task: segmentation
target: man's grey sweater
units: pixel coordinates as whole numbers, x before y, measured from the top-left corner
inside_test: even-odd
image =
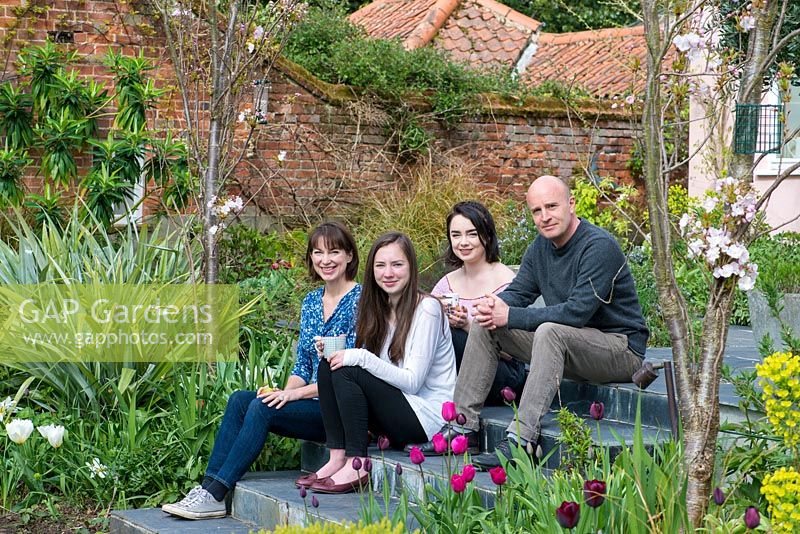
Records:
[[[526,250],[518,273],[510,285],[499,296],[510,306],[508,328],[534,331],[541,323],[550,322],[581,328],[588,327],[606,332],[628,335],[628,346],[640,356],[644,355],[649,334],[641,310],[633,278],[628,268],[625,256],[616,240],[608,232],[582,219],[576,232],[563,247],[557,248],[540,234]],[[529,308],[540,294],[547,305],[543,308]]]

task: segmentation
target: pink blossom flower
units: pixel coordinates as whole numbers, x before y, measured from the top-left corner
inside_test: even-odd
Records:
[[[476,473],[474,466],[470,464],[465,464],[462,470],[462,476],[466,483],[470,483],[474,478]]]
[[[465,490],[466,486],[466,482],[462,476],[458,474],[453,474],[450,479],[450,483],[452,490],[456,493],[461,493]]]
[[[425,457],[421,450],[415,446],[411,448],[409,456],[410,459],[413,464],[418,465],[422,464],[425,460]]]
[[[505,471],[502,466],[498,466],[489,470],[489,472],[491,479],[496,485],[500,486],[506,483],[507,479],[507,475]]]
[[[432,440],[434,447],[435,452],[438,454],[444,453],[447,449],[447,442],[441,433],[438,433],[433,436]]]
[[[445,421],[450,422],[456,419],[457,413],[455,403],[451,401],[447,401],[442,404],[442,416]]]
[[[463,454],[467,451],[468,447],[468,439],[463,435],[459,435],[452,440],[450,445],[454,454],[459,455]]]

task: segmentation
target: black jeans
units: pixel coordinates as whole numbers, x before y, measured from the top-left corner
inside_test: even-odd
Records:
[[[318,388],[320,405],[328,448],[333,449],[344,449],[347,456],[366,456],[369,439],[368,431],[387,437],[394,449],[407,444],[425,442],[428,438],[414,411],[400,390],[376,377],[361,367],[349,366],[332,371],[327,360],[321,359],[318,370]]]
[[[504,387],[508,386],[514,390],[518,398],[520,397],[524,388],[527,375],[524,362],[514,358],[507,360],[500,358],[498,364],[497,370],[491,388],[484,404],[492,406],[503,405],[504,401],[500,392]],[[457,372],[460,368],[468,336],[468,333],[462,329],[451,328],[452,340],[456,358]]]

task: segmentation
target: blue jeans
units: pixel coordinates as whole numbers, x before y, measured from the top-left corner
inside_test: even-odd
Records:
[[[205,474],[232,489],[260,454],[270,431],[281,436],[321,442],[325,442],[325,434],[318,400],[306,399],[290,402],[279,410],[268,406],[259,399],[254,391],[236,391],[229,397],[223,419],[218,432]]]

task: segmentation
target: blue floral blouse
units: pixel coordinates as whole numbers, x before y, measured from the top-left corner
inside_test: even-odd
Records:
[[[302,304],[301,313],[300,333],[298,343],[296,360],[291,374],[300,377],[307,384],[317,383],[317,370],[319,362],[313,338],[317,336],[338,336],[346,333],[346,348],[353,348],[355,344],[355,327],[358,302],[361,292],[361,284],[356,284],[351,290],[342,297],[334,311],[326,322],[323,318],[323,300],[324,286],[314,290],[307,294]]]

